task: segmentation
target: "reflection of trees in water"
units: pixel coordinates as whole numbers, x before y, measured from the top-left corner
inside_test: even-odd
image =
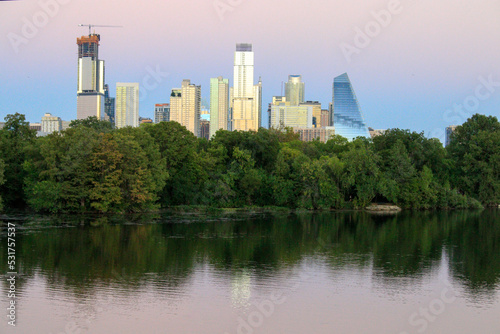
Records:
[[[253,280],[270,280],[278,271],[295,267],[305,258],[319,256],[319,260],[328,263],[332,270],[345,270],[373,268],[373,276],[378,284],[416,284],[422,277],[440,266],[443,247],[450,256],[449,264],[453,276],[460,281],[474,294],[491,291],[498,285],[500,273],[500,228],[498,211],[470,212],[405,212],[395,216],[373,216],[358,212],[299,213],[291,215],[265,215],[251,220],[229,221],[222,217],[199,223],[196,216],[188,218],[191,223],[177,223],[178,217],[155,217],[139,216],[128,218],[133,224],[120,224],[118,219],[93,219],[90,225],[77,223],[70,228],[40,228],[34,233],[20,234],[17,241],[17,265],[26,276],[19,281],[20,288],[38,272],[44,277],[48,285],[67,289],[80,296],[93,295],[102,286],[116,285],[129,292],[141,289],[157,290],[167,294],[182,291],[189,281],[198,264],[209,264],[223,280],[234,281],[236,273],[251,270]],[[6,256],[5,241],[0,244],[0,269],[6,272]],[[149,221],[164,222],[160,224],[141,224]]]

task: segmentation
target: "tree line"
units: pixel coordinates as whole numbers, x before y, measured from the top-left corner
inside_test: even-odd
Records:
[[[335,136],[326,142],[302,142],[291,129],[260,129],[256,132],[226,131],[220,129],[211,140],[197,138],[183,126],[175,122],[162,122],[158,124],[144,124],[137,128],[113,129],[111,123],[92,118],[72,122],[69,129],[38,138],[21,113],[6,116],[4,128],[0,130],[0,200],[4,209],[27,208],[38,212],[59,213],[86,213],[141,212],[182,205],[199,205],[217,207],[274,206],[318,210],[363,208],[373,202],[393,203],[406,209],[480,208],[500,203],[500,124],[497,118],[476,114],[454,132],[451,144],[445,149],[438,139],[427,139],[423,133],[392,129],[373,139],[358,138],[351,142],[340,136]]]

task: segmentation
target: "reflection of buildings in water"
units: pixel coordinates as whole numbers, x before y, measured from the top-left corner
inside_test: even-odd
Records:
[[[232,282],[231,287],[232,288],[231,295],[232,302],[233,306],[240,307],[246,307],[251,306],[249,302],[251,295],[251,275],[247,269],[243,269],[243,270],[236,273],[234,275],[232,278]]]

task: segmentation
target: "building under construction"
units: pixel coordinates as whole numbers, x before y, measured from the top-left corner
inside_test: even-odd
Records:
[[[99,59],[99,49],[100,35],[96,34],[77,38],[78,52],[78,76],[77,99],[77,119],[84,119],[94,115],[99,119],[104,119],[105,115],[105,68],[104,61]]]

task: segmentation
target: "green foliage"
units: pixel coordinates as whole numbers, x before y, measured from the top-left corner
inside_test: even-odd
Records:
[[[19,208],[25,206],[25,199],[23,195],[23,181],[26,175],[22,167],[26,158],[28,150],[35,140],[36,135],[36,131],[29,128],[29,122],[25,121],[25,116],[17,113],[15,115],[6,115],[4,128],[0,130],[0,157],[4,163],[4,180],[3,185],[0,185],[0,193],[5,205],[11,208]]]
[[[477,114],[470,118],[467,122],[457,128],[452,137],[451,143],[447,148],[453,161],[454,170],[452,183],[462,192],[477,199],[486,205],[498,205],[500,201],[500,123],[496,117],[489,117]]]
[[[5,180],[4,175],[5,165],[2,159],[0,159],[0,186],[4,184]],[[3,207],[2,197],[0,195],[0,212],[2,211]]]
[[[359,138],[351,142],[337,135],[324,144],[318,140],[303,143],[291,129],[260,129],[256,132],[220,131],[209,141],[197,138],[183,126],[175,122],[164,122],[133,128],[112,129],[109,123],[92,118],[73,122],[69,130],[37,138],[22,115],[8,115],[6,127],[0,131],[0,146],[2,153],[0,164],[0,194],[8,207],[23,206],[24,200],[31,209],[44,212],[139,212],[180,205],[200,205],[212,207],[276,206],[297,209],[323,210],[353,208],[363,208],[373,202],[389,202],[408,209],[459,208],[481,208],[483,204],[499,203],[500,130],[497,119],[476,115],[457,130],[452,145],[445,150],[437,140],[425,138],[422,133],[393,129],[372,140]]]
[[[70,128],[76,128],[81,126],[87,128],[93,129],[99,133],[105,132],[109,132],[114,128],[114,124],[108,121],[100,120],[95,116],[92,116],[82,120],[74,120],[70,122]]]

